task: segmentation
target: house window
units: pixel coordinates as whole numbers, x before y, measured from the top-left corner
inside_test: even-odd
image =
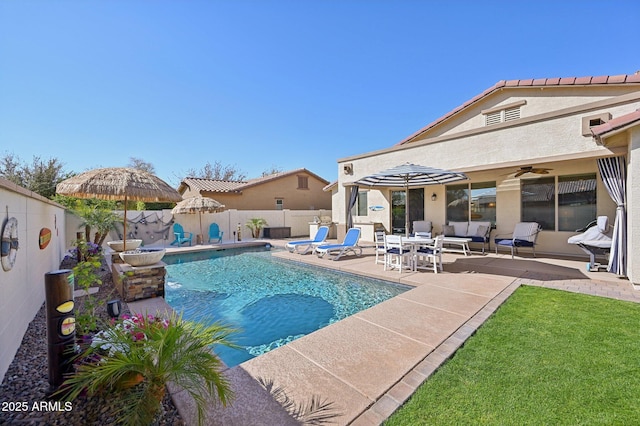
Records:
[[[596,219],[597,215],[596,202],[596,174],[581,174],[583,175],[560,176],[558,179],[558,231],[574,231],[581,228],[590,222]]]
[[[298,176],[298,188],[296,189],[309,189],[308,184],[308,177],[306,176]]]
[[[284,200],[282,199],[276,199],[276,204],[275,209],[278,210],[283,210],[283,204]]]
[[[545,230],[555,230],[555,177],[544,177],[535,179],[525,179],[521,180],[521,221],[526,222],[536,222]]]
[[[526,104],[525,100],[520,101],[496,107],[481,111],[481,112],[485,117],[485,125],[487,126],[504,122],[519,119],[521,116],[521,106]]]
[[[480,183],[449,185],[446,188],[446,213],[447,221],[490,221],[494,226],[496,221],[496,182],[480,182]]]
[[[368,191],[359,191],[357,201],[354,207],[354,215],[361,216],[368,216]]]
[[[521,187],[522,213],[522,221],[537,222],[545,230],[574,232],[595,219],[597,215],[596,190],[597,183],[595,173],[587,174],[559,176],[556,184],[554,177],[522,180]],[[556,219],[556,201],[557,203],[557,222]]]
[[[609,121],[612,117],[610,113],[603,113],[599,114],[585,117],[582,118],[582,126],[581,128],[583,136],[592,136],[591,128],[605,123]]]

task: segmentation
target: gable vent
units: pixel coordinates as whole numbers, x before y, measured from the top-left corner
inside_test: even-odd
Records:
[[[496,112],[485,115],[485,125],[491,125],[500,123],[502,120],[502,115],[500,110]]]
[[[505,105],[503,105],[481,111],[481,112],[485,117],[485,125],[492,125],[521,118],[521,107],[526,104],[526,100],[522,100]]]
[[[518,119],[520,118],[520,107],[506,109],[504,109],[504,121],[508,121]]]

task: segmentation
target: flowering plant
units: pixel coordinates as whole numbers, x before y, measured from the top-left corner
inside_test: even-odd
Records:
[[[85,392],[89,395],[101,394],[116,400],[111,405],[116,410],[121,423],[136,425],[151,423],[160,410],[167,382],[171,382],[183,389],[195,399],[198,416],[198,424],[202,422],[208,398],[216,398],[226,406],[233,394],[228,382],[223,373],[224,365],[211,349],[218,344],[235,347],[228,339],[234,330],[218,323],[208,324],[183,320],[181,315],[173,313],[168,319],[157,315],[133,315],[114,322],[105,330],[98,332],[79,355],[76,371],[65,381],[60,392],[66,400],[72,400]]]
[[[123,352],[128,352],[130,349],[130,344],[148,340],[148,334],[159,328],[165,329],[169,327],[170,323],[168,319],[159,316],[136,314],[132,316],[123,315],[123,319],[118,322],[112,319],[112,328],[98,332],[93,338],[91,344],[92,348],[98,348],[106,352],[110,356],[114,356],[116,351]],[[118,334],[122,334],[124,338],[128,337],[131,342],[122,342],[122,339],[118,339]]]

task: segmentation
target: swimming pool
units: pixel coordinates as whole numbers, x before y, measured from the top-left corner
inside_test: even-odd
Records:
[[[411,287],[306,265],[272,256],[268,248],[244,248],[171,255],[164,256],[163,260],[167,265],[167,284],[165,290],[165,299],[173,309],[184,313],[184,318],[209,322],[220,321],[242,331],[234,337],[234,342],[242,346],[242,350],[220,347],[214,349],[228,366],[234,366],[404,292]]]

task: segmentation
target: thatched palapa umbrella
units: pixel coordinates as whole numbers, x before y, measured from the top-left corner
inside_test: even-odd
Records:
[[[193,214],[198,213],[200,222],[200,235],[203,235],[201,216],[201,213],[206,212],[212,213],[224,210],[224,205],[214,199],[198,195],[193,197],[187,198],[177,203],[170,213],[175,214]]]
[[[181,194],[161,179],[150,173],[137,169],[112,167],[91,170],[77,175],[65,180],[57,185],[56,190],[58,194],[80,198],[94,198],[108,200],[124,201],[124,249],[126,252],[126,241],[127,201],[160,202],[177,202],[182,200]]]

